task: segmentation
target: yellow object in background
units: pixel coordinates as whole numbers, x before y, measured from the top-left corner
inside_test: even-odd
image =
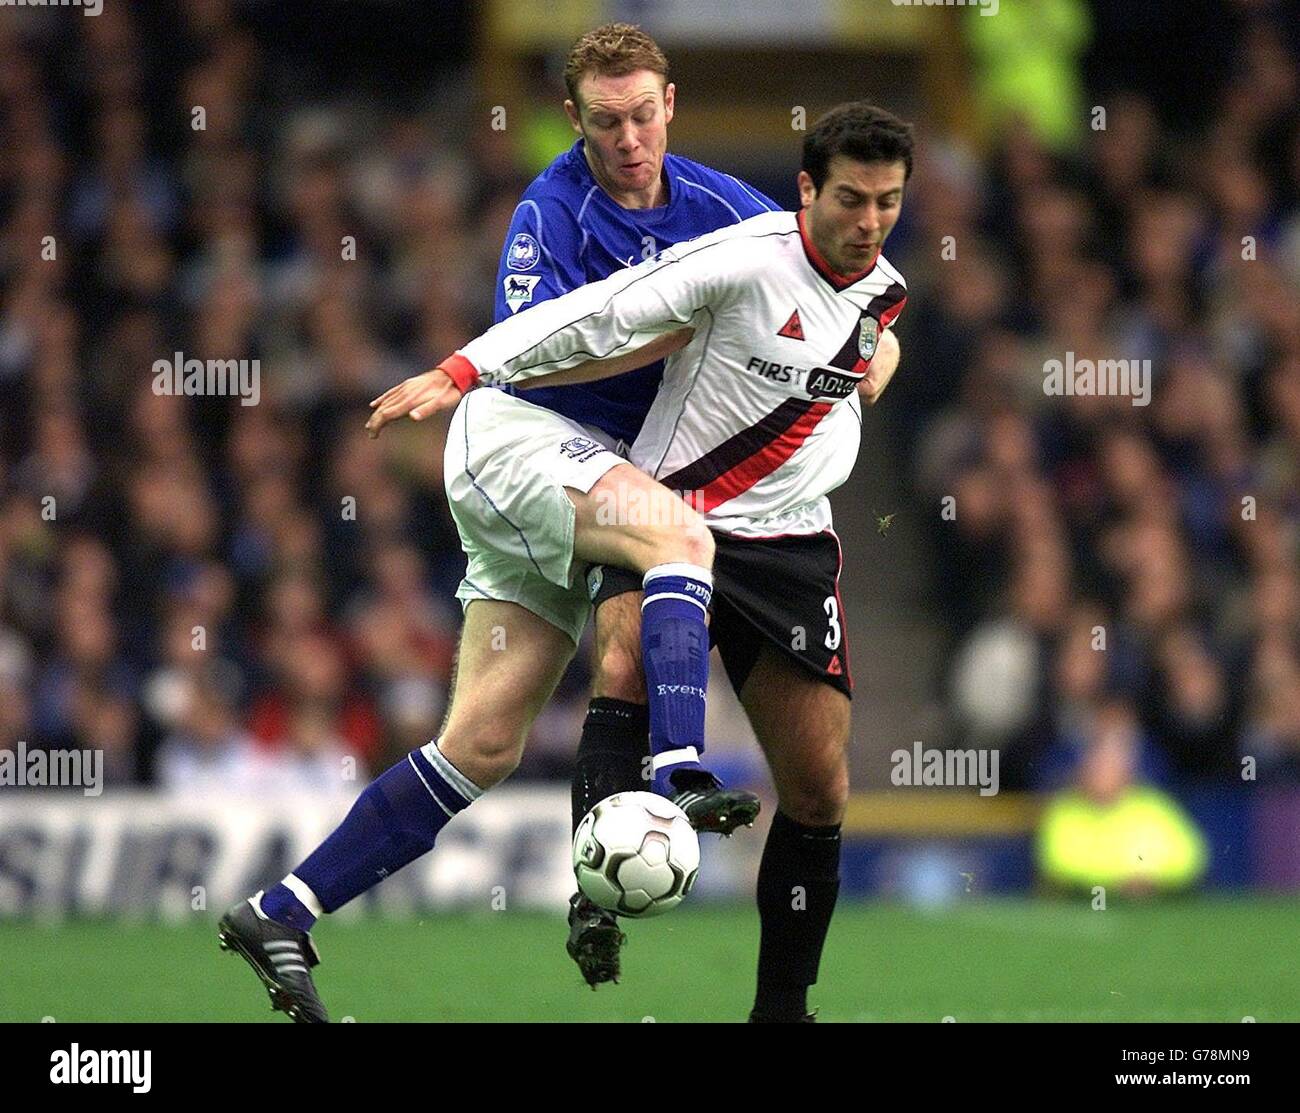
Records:
[[[1108,803],[1100,803],[1081,792],[1069,791],[1055,798],[1043,812],[1038,838],[1037,857],[1041,878],[1052,884],[1071,886],[1121,886],[1135,882],[1163,889],[1189,888],[1203,876],[1207,863],[1206,841],[1190,817],[1173,799],[1150,787],[1132,787]]]
[[[531,176],[538,174],[548,167],[554,159],[568,149],[578,137],[571,127],[562,109],[555,107],[540,107],[530,112],[525,121],[518,154],[521,164]]]
[[[975,66],[976,94],[982,124],[994,136],[1015,116],[1024,118],[1041,141],[1053,149],[1064,150],[1080,146],[1088,127],[1078,63],[1092,36],[1090,13],[1082,0],[1018,0],[999,4],[996,16],[986,17],[978,7],[964,10],[962,25]]]

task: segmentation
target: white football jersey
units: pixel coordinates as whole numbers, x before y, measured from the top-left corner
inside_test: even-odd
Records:
[[[621,356],[658,336],[689,326],[695,330],[690,344],[666,359],[663,383],[630,454],[633,463],[687,499],[715,529],[746,538],[820,532],[832,524],[827,494],[844,482],[853,467],[860,441],[861,407],[856,390],[876,350],[879,331],[894,322],[906,299],[904,278],[882,255],[868,271],[847,278],[833,274],[805,233],[802,213],[766,213],[664,250],[654,259],[540,304],[500,323],[462,349],[488,385],[522,385],[526,380],[590,361]]]

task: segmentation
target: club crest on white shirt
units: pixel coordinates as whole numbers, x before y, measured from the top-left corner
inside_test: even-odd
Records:
[[[878,337],[878,321],[873,317],[867,316],[861,320],[858,347],[862,359],[868,361],[872,358],[876,349]]]

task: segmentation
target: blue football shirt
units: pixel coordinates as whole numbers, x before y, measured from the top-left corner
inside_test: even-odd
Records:
[[[531,183],[514,213],[498,269],[494,321],[653,257],[663,248],[780,207],[774,201],[734,177],[685,158],[666,153],[664,163],[668,202],[658,208],[633,210],[621,207],[596,183],[587,162],[581,138]],[[530,389],[522,397],[631,444],[636,438],[662,380],[662,361],[639,370],[594,383]]]

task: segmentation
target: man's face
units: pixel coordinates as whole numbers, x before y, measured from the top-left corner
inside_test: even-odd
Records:
[[[588,157],[597,180],[613,195],[636,193],[655,189],[661,173],[667,144],[667,125],[672,118],[675,88],[671,83],[664,88],[660,76],[650,71],[638,71],[624,76],[612,77],[589,73],[583,76],[578,85],[579,104],[566,100],[565,107],[573,127],[585,138]]]
[[[843,275],[857,274],[873,265],[878,254],[900,216],[906,171],[903,161],[865,163],[837,154],[830,161],[827,177],[820,191],[816,190],[808,172],[800,171],[798,181],[810,238],[832,268]]]

